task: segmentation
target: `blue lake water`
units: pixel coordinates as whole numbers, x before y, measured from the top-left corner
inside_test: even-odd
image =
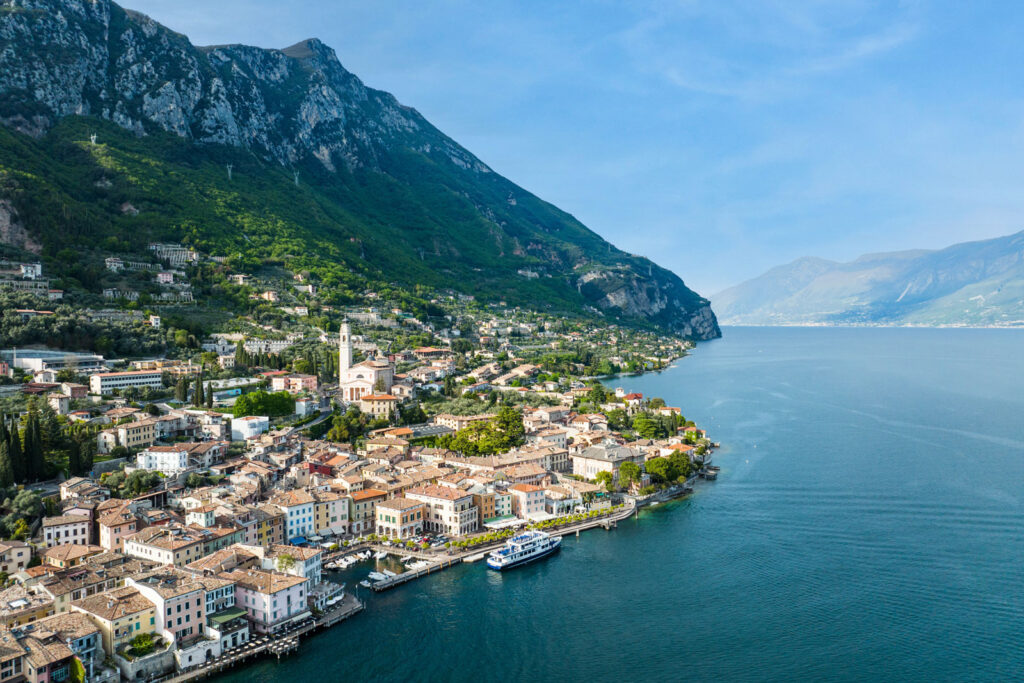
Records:
[[[992,330],[728,328],[723,339],[705,344],[664,373],[619,379],[608,384],[665,398],[724,444],[716,456],[722,474],[687,500],[662,505],[611,530],[566,539],[560,556],[499,576],[479,564],[462,566],[380,595],[370,595],[366,612],[305,642],[298,654],[279,662],[270,659],[220,678],[240,681],[443,680],[902,680],[1019,680],[1024,674],[1024,336],[1020,331]]]

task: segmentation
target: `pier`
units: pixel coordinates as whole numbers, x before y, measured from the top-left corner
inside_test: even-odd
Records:
[[[408,582],[443,570],[462,563],[465,557],[475,554],[467,552],[454,556],[444,558],[440,560],[434,560],[429,566],[414,570],[410,570],[384,580],[372,583],[370,588],[375,592],[382,592],[391,589]]]

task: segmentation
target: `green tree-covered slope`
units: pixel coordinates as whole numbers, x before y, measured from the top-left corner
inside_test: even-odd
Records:
[[[0,223],[6,243],[41,249],[60,269],[62,250],[142,251],[153,240],[184,241],[209,254],[245,261],[271,257],[317,273],[325,285],[356,296],[370,283],[446,287],[487,299],[566,311],[594,310],[614,318],[656,325],[699,340],[719,335],[708,301],[688,289],[676,275],[644,259],[620,251],[568,215],[503,178],[389,94],[372,90],[343,68],[331,50],[314,39],[280,51],[240,46],[194,47],[182,36],[106,0],[0,0],[0,129]],[[87,289],[96,278],[67,258],[67,277]]]

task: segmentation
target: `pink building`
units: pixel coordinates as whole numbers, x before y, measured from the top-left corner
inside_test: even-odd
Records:
[[[273,633],[290,623],[311,616],[307,603],[309,579],[287,574],[256,569],[236,570],[220,573],[219,577],[236,583],[236,606],[246,610],[257,632],[262,633]]]
[[[291,374],[271,378],[271,386],[274,391],[286,391],[292,394],[297,394],[303,392],[311,392],[316,391],[318,384],[318,379],[315,375],[297,374]]]
[[[126,585],[133,586],[156,607],[156,631],[165,638],[174,641],[178,646],[204,635],[206,590],[196,577],[187,572],[170,568],[162,568],[126,578]]]
[[[512,498],[513,514],[522,519],[528,519],[535,515],[545,513],[545,498],[544,489],[530,484],[517,484],[509,488]]]
[[[139,522],[134,515],[125,508],[121,508],[101,515],[98,520],[99,538],[99,545],[109,551],[119,551],[123,550],[124,539],[136,533],[140,528]]]

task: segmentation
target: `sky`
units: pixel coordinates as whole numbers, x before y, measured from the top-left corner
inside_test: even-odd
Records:
[[[835,0],[639,0],[628,2],[561,0],[276,0],[121,0],[202,45],[236,43],[279,48],[316,36],[335,49],[342,64],[372,87],[391,92],[504,176],[572,214],[616,245],[672,269],[705,297],[803,255],[846,261],[868,252],[929,248],[1012,233],[1024,229],[1024,91],[1020,86],[1024,62],[1024,3]]]

